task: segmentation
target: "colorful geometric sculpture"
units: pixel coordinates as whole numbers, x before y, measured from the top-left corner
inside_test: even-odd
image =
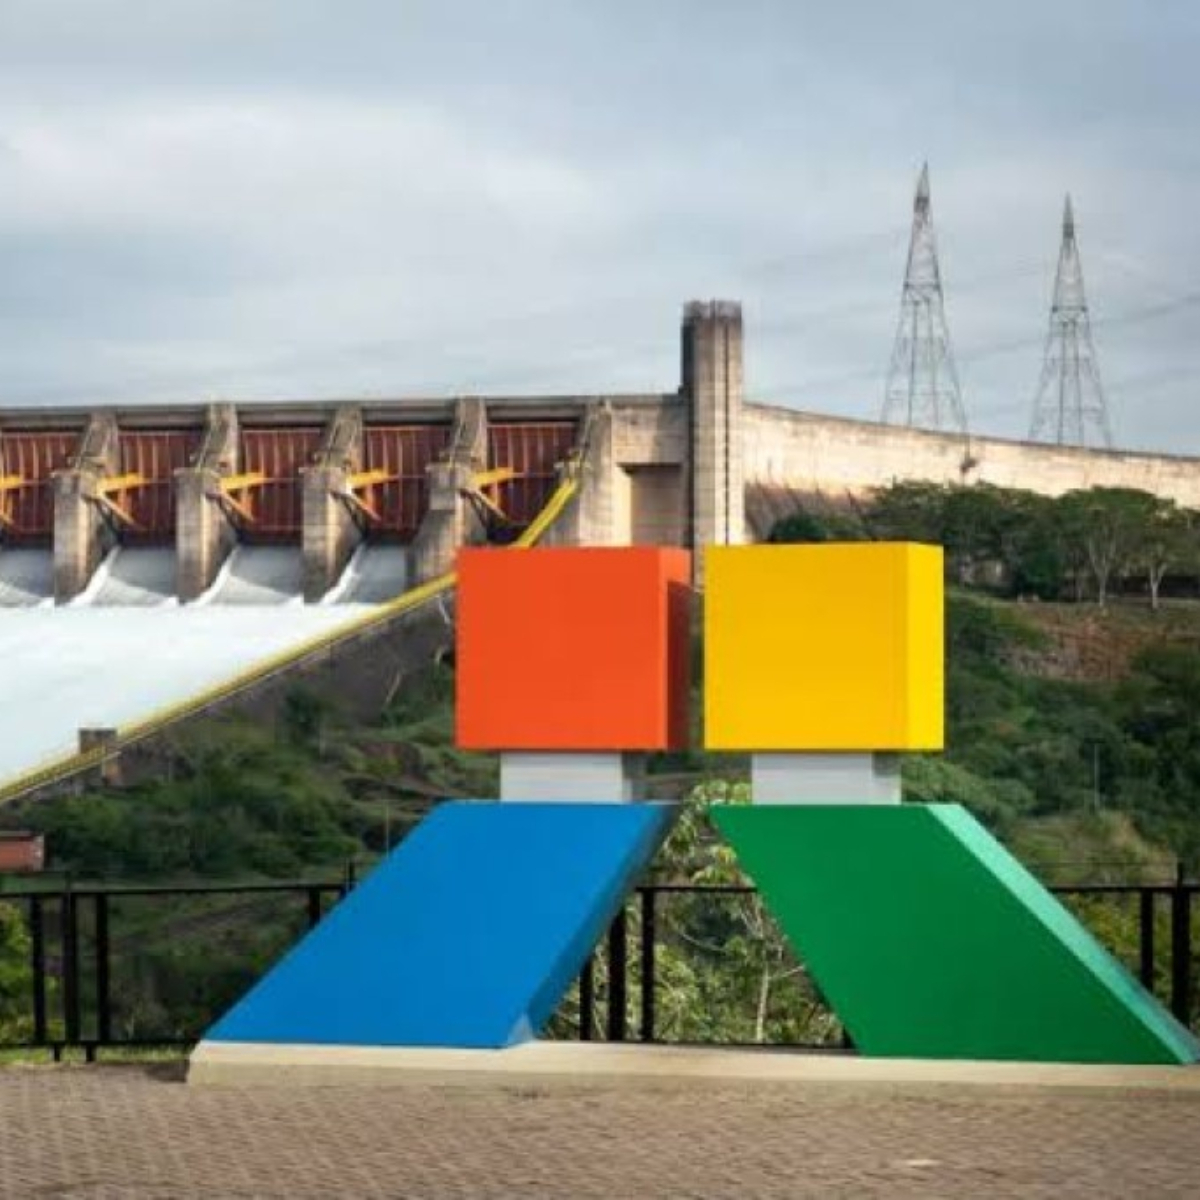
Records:
[[[715,807],[713,814],[787,936],[866,1055],[1130,1063],[1180,1063],[1200,1060],[1200,1047],[973,818],[956,805],[900,806],[897,762],[880,752],[939,749],[943,741],[942,555],[934,546],[865,544],[710,548],[706,562],[705,741],[708,748],[752,751],[752,776],[776,804]],[[443,803],[209,1033],[206,1042],[501,1048],[536,1035],[664,838],[673,808],[633,802],[631,752],[684,747],[687,741],[690,557],[682,551],[646,548],[463,551],[459,559],[457,728],[460,747],[501,750],[507,803]],[[794,786],[808,803],[787,803]]]
[[[683,748],[688,735],[690,556],[686,551],[654,547],[628,548],[558,548],[521,551],[466,549],[458,558],[456,669],[457,744],[468,749],[556,751],[596,750],[629,751]]]
[[[441,804],[351,893],[206,1034],[205,1041],[363,1046],[502,1047],[533,1037],[547,1021],[669,829],[673,808],[656,804],[513,804],[458,802]]]
[[[943,746],[943,559],[939,546],[866,542],[848,544],[721,546],[707,548],[704,630],[705,692],[704,741],[709,750],[858,751],[937,750]]]
[[[955,805],[861,807],[804,805],[793,807],[720,806],[710,811],[794,948],[850,1032],[860,1052],[871,1056],[1107,1063],[1193,1063],[1200,1057],[1198,1042],[965,810]]]

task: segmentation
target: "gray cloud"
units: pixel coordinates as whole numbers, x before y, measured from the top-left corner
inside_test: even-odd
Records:
[[[1112,2],[1046,5],[711,3],[434,3],[207,0],[7,0],[0,10],[0,395],[6,403],[462,391],[669,389],[676,384],[678,307],[691,296],[730,295],[746,303],[749,389],[758,397],[849,415],[876,415],[897,307],[912,186],[921,160],[930,158],[950,321],[969,410],[979,431],[1021,435],[1037,377],[1064,190],[1074,193],[1099,349],[1120,439],[1128,445],[1200,452],[1194,409],[1200,366],[1200,305],[1187,301],[1200,267],[1200,153],[1188,126],[1200,100],[1192,65],[1200,18],[1186,2],[1144,8]]]

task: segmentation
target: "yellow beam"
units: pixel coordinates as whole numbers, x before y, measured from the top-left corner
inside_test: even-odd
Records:
[[[248,472],[220,478],[221,489],[227,494],[253,487],[260,486],[270,481],[264,472]]]
[[[113,515],[124,524],[133,528],[139,528],[138,523],[126,509],[119,505],[101,491],[96,498],[96,502]]]
[[[254,523],[256,519],[254,515],[246,505],[231,495],[226,494],[221,497],[223,502],[247,523]]]
[[[347,478],[347,487],[352,490],[360,490],[367,487],[392,481],[398,479],[399,475],[380,468],[356,473],[351,475]]]
[[[513,467],[499,467],[475,475],[472,482],[475,489],[480,489],[510,480],[518,476],[518,472]]]
[[[528,548],[535,545],[559,516],[578,491],[579,485],[577,476],[572,473],[563,478],[543,508],[512,545],[516,548]]]
[[[143,486],[150,482],[143,476],[137,473],[128,473],[104,478],[97,483],[97,490],[101,496],[106,496],[113,492],[124,491]]]
[[[499,484],[519,477],[520,473],[511,467],[500,467],[475,474],[472,478],[471,486],[460,490],[463,496],[481,505],[503,522],[511,524],[511,520],[500,506],[495,496],[494,489]],[[483,489],[493,489],[492,495]]]
[[[376,509],[361,498],[357,496],[351,491],[341,493],[341,498],[353,507],[357,509],[376,522],[382,522],[382,516]]]
[[[478,490],[469,490],[463,489],[463,495],[473,501],[477,502],[505,523],[512,523],[498,504],[485,493]]]
[[[18,475],[10,475],[8,476],[0,476],[0,492],[5,492],[15,490],[23,486],[27,482],[24,478]]]

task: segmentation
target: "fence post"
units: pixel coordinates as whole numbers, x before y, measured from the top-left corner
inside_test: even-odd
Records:
[[[1139,975],[1142,985],[1153,994],[1155,984],[1156,965],[1155,938],[1155,893],[1153,889],[1143,888],[1139,894]]]
[[[656,926],[656,890],[649,885],[640,889],[641,909],[640,957],[641,1024],[640,1035],[642,1043],[654,1042],[656,1018],[655,1006]]]
[[[61,897],[62,909],[62,944],[63,962],[62,967],[64,1030],[65,1041],[72,1045],[80,1040],[81,1010],[79,963],[79,937],[77,900],[68,880]]]
[[[1172,967],[1171,990],[1171,1010],[1178,1020],[1185,1025],[1190,1025],[1191,961],[1191,896],[1189,888],[1178,881],[1171,893],[1171,949]]]
[[[608,934],[608,975],[607,1040],[618,1043],[627,1039],[627,974],[628,928],[626,911],[623,906],[614,918]]]
[[[308,927],[311,931],[321,920],[321,890],[317,887],[308,887],[307,892],[307,915]]]
[[[47,1038],[46,972],[44,917],[43,904],[40,896],[33,896],[30,900],[30,912],[31,958],[34,1042],[39,1045],[44,1044]]]
[[[94,899],[96,983],[97,1041],[105,1044],[111,1041],[110,953],[109,928],[109,896],[103,892],[95,892]]]

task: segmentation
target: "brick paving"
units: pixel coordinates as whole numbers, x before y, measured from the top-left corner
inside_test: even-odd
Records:
[[[671,1082],[613,1086],[495,1084],[188,1088],[176,1067],[0,1068],[0,1198],[63,1197],[91,1200],[202,1197],[409,1197],[420,1198],[603,1197],[607,1200],[676,1197],[703,1200],[816,1196],[1027,1197],[1159,1197],[1200,1195],[1200,1092],[1132,1092],[869,1084],[717,1085]]]

